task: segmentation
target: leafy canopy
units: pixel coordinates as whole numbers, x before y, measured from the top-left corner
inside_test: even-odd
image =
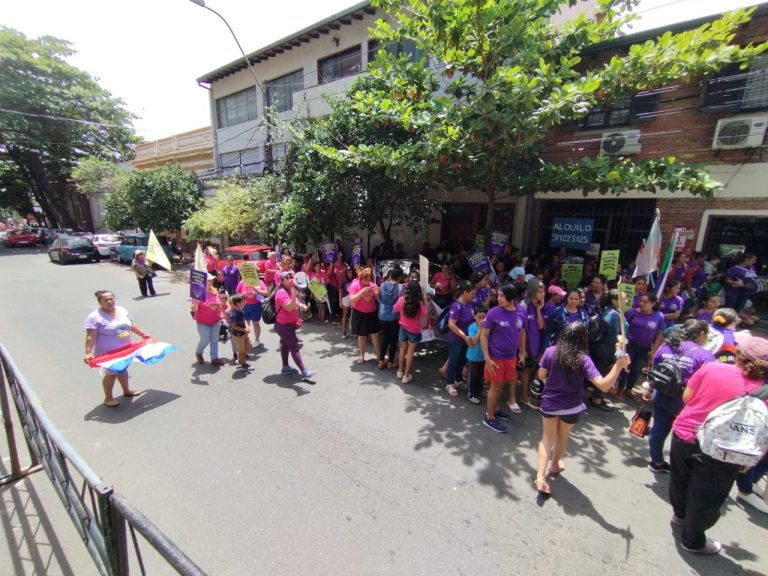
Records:
[[[0,152],[0,206],[21,198],[39,203],[51,224],[77,227],[70,181],[71,171],[83,157],[90,156],[112,160],[126,159],[132,155],[137,140],[132,127],[133,115],[125,109],[124,102],[99,86],[89,74],[71,65],[65,60],[75,53],[67,41],[48,36],[32,39],[10,28],[0,27]]]
[[[545,137],[556,127],[585,118],[594,108],[635,92],[714,73],[726,64],[748,64],[767,44],[740,46],[731,45],[737,28],[748,21],[751,10],[738,10],[690,32],[667,33],[617,54],[602,66],[588,68],[582,64],[582,53],[589,47],[615,38],[621,27],[634,18],[631,12],[638,0],[599,0],[599,13],[590,19],[582,14],[558,28],[549,22],[563,4],[576,5],[576,0],[518,0],[514,2],[464,0],[372,0],[395,16],[396,26],[380,20],[373,34],[384,43],[411,41],[431,59],[416,65],[380,49],[377,60],[369,69],[374,83],[349,93],[359,121],[401,127],[412,136],[405,142],[336,143],[320,150],[327,157],[350,166],[378,167],[402,181],[427,175],[448,189],[463,186],[484,191],[491,205],[502,195],[524,195],[539,191],[581,190],[619,193],[629,188],[652,190],[664,187],[708,196],[718,185],[699,167],[682,165],[675,157],[638,163],[626,158],[600,157],[558,164],[542,159]]]

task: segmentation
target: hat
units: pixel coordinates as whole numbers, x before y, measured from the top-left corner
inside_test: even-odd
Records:
[[[567,294],[565,290],[556,285],[552,285],[547,290],[548,294],[553,295],[565,296]]]
[[[526,274],[524,278],[525,281],[528,282],[532,279],[537,278],[535,275],[531,274]]]
[[[531,300],[535,294],[538,289],[544,285],[535,277],[528,280],[526,286],[525,291],[525,295],[527,300]]]
[[[739,349],[741,353],[746,359],[768,361],[768,341],[764,338],[754,336],[750,336],[742,341],[740,344]]]
[[[519,276],[525,276],[526,273],[524,268],[522,267],[515,267],[510,271],[509,275],[511,278],[515,278]]]
[[[293,271],[282,271],[280,274],[280,281],[284,280],[284,279],[289,277],[293,278],[295,275]]]
[[[146,253],[142,250],[138,249],[134,251],[134,256],[138,256],[140,254],[144,254]]]

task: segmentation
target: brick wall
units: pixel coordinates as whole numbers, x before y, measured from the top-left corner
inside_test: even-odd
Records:
[[[670,238],[675,227],[685,227],[697,230],[697,239],[700,232],[699,228],[704,210],[765,210],[768,206],[768,202],[764,199],[716,199],[694,198],[671,199],[658,199],[656,205],[662,214],[661,223],[662,234],[665,241]]]

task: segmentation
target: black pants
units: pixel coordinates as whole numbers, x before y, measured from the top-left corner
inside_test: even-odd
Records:
[[[338,288],[331,285],[327,285],[328,299],[330,304],[331,316],[336,316],[340,315],[339,297]]]
[[[483,383],[484,361],[468,361],[467,388],[467,393],[468,397],[475,397],[479,398],[483,389]]]
[[[674,513],[678,517],[685,520],[682,536],[682,545],[695,550],[702,547],[706,544],[705,531],[715,525],[720,515],[719,510],[730,492],[740,468],[738,465],[721,462],[701,453],[698,443],[686,443],[673,433],[670,458],[671,474],[669,494]]]
[[[397,363],[397,349],[399,330],[399,320],[394,320],[388,321],[380,320],[380,328],[381,338],[379,356],[379,361],[383,361],[386,354],[390,363]]]
[[[156,294],[155,290],[153,286],[153,280],[151,275],[148,275],[142,278],[138,278],[138,282],[140,290],[142,296],[147,296],[148,292],[152,295]]]

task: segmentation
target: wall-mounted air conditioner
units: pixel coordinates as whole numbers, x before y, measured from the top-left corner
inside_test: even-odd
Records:
[[[601,152],[612,155],[624,155],[638,153],[642,149],[639,140],[641,134],[640,130],[626,130],[624,131],[619,131],[603,133],[601,141]]]
[[[719,120],[716,127],[712,144],[712,149],[733,149],[746,148],[760,146],[763,142],[764,137],[768,123],[768,117],[764,116],[739,116]]]

